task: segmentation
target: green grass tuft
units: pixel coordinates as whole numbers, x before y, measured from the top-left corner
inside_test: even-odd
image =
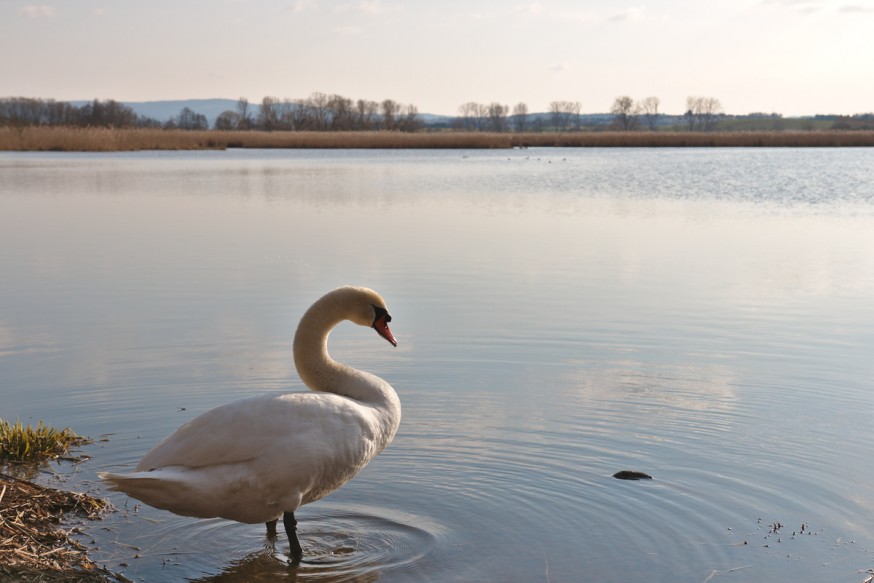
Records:
[[[32,427],[30,423],[25,427],[19,419],[13,424],[0,418],[0,463],[13,462],[32,462],[56,459],[66,454],[69,449],[89,442],[88,439],[77,435],[69,428],[58,430],[39,421],[36,427]]]

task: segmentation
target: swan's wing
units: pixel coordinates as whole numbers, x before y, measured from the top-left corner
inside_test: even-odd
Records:
[[[191,420],[161,442],[141,460],[135,470],[144,471],[160,467],[181,466],[192,468],[270,459],[274,456],[282,456],[289,464],[294,462],[293,456],[312,458],[336,456],[343,449],[342,444],[357,444],[355,448],[364,446],[373,440],[373,428],[359,403],[331,393],[294,393],[285,395],[252,397],[217,407]]]

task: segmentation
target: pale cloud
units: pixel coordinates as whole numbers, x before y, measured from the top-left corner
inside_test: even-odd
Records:
[[[288,10],[294,13],[300,13],[305,11],[315,6],[314,0],[295,0],[291,5]]]
[[[101,17],[105,15],[106,14],[106,10],[102,8],[96,8],[92,10],[92,12],[93,16],[97,17]]]
[[[550,12],[549,17],[556,20],[571,22],[569,21],[584,23],[592,22],[596,20],[595,16],[591,12],[577,11],[560,11],[556,12]]]
[[[47,5],[25,5],[20,8],[18,12],[19,15],[29,18],[41,18],[52,17],[56,15],[56,11],[54,7]]]
[[[821,0],[763,0],[763,4],[779,6],[793,9],[799,12],[807,14],[817,12],[823,8],[823,4]]]
[[[395,9],[384,5],[378,0],[365,0],[358,3],[357,8],[360,11],[368,14],[379,15]]]
[[[361,28],[354,26],[343,26],[334,28],[334,31],[337,35],[345,37],[355,36],[361,33]]]
[[[609,17],[607,21],[614,22],[630,22],[643,20],[644,16],[644,9],[641,7],[631,7],[616,13]]]
[[[467,15],[466,19],[472,21],[489,21],[494,20],[499,15],[493,11],[487,11],[485,12],[477,12],[471,13]]]
[[[563,62],[559,63],[556,63],[549,66],[548,69],[553,72],[562,72],[567,71],[571,69],[571,65],[567,62]]]
[[[542,13],[542,5],[536,2],[530,4],[517,6],[515,9],[516,12],[531,15],[536,15]]]
[[[853,4],[848,4],[840,7],[838,11],[844,13],[870,13],[874,14],[874,7],[869,5]]]
[[[358,12],[371,15],[379,15],[399,10],[399,7],[392,5],[387,5],[379,0],[361,0],[360,2],[345,4],[337,7],[334,11],[339,13],[350,12]]]

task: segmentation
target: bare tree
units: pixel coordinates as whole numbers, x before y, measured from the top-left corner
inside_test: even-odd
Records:
[[[658,97],[650,96],[641,100],[639,103],[640,112],[647,126],[650,131],[655,131],[657,128],[660,101]]]
[[[296,111],[298,108],[298,104],[287,98],[275,104],[277,119],[278,117],[278,128],[287,131],[292,131],[297,129],[296,122]]]
[[[322,131],[327,129],[329,121],[328,108],[328,96],[320,92],[313,92],[307,100],[307,103],[311,119],[312,129]]]
[[[528,106],[524,103],[520,102],[513,107],[512,120],[516,131],[521,133],[527,131],[528,121]]]
[[[695,111],[697,109],[696,102],[698,98],[690,96],[686,100],[686,111],[683,117],[685,118],[688,130],[693,132],[695,129],[696,118]]]
[[[136,125],[136,115],[131,108],[113,100],[109,100],[102,102],[95,99],[93,102],[87,103],[81,107],[79,116],[81,125],[103,127],[128,127]]]
[[[628,96],[621,96],[615,98],[613,105],[611,109],[611,114],[615,115],[614,122],[618,127],[624,131],[628,131],[634,128],[635,117],[634,113],[635,107],[634,100]]]
[[[400,104],[390,99],[385,99],[380,104],[380,110],[382,118],[382,128],[385,130],[391,130],[395,129],[396,119],[400,112]]]
[[[710,97],[699,97],[691,96],[687,98],[687,110],[685,115],[690,131],[712,131],[715,127],[718,118],[723,112],[722,106],[718,99]]]
[[[569,121],[573,121],[574,128],[577,130],[581,130],[581,103],[578,101],[574,102],[566,102],[567,114],[569,117]]]
[[[554,129],[557,131],[568,130],[573,123],[574,129],[580,129],[581,123],[581,106],[580,102],[563,101],[554,101],[550,103],[549,110],[552,120]]]
[[[244,97],[239,97],[236,104],[236,109],[239,116],[239,120],[237,125],[237,129],[249,129],[252,125],[252,117],[249,108],[249,103],[248,99]]]
[[[405,132],[415,132],[422,128],[422,122],[418,115],[418,108],[414,105],[405,105],[400,107],[400,114],[398,118],[396,126],[398,130]]]
[[[353,129],[354,119],[353,103],[352,100],[336,94],[330,96],[326,106],[329,112],[330,122],[330,129],[337,131],[347,131]]]
[[[377,126],[378,120],[379,104],[374,101],[359,99],[356,103],[356,122],[358,129],[365,130],[370,130]]]
[[[719,100],[712,97],[703,98],[700,111],[701,123],[705,131],[712,131],[715,127],[718,116],[723,113],[723,109]]]
[[[240,120],[240,115],[235,111],[227,110],[218,115],[214,123],[214,129],[219,130],[234,130],[238,128]]]
[[[290,105],[288,110],[289,122],[289,126],[295,131],[305,131],[314,129],[312,117],[309,105],[309,100],[304,98],[297,98],[289,101]]]
[[[552,118],[553,126],[556,131],[560,131],[563,127],[563,123],[562,106],[563,102],[557,101],[552,101],[549,106],[549,112]]]
[[[487,106],[474,102],[467,102],[458,107],[459,114],[458,121],[461,128],[467,131],[477,131],[482,129],[482,121],[481,117],[484,109],[487,110]]]
[[[257,124],[260,129],[267,131],[273,131],[279,129],[279,111],[277,106],[279,99],[272,97],[265,96],[262,100],[258,117]]]
[[[495,132],[503,132],[508,129],[507,120],[507,115],[509,111],[509,106],[500,104],[501,103],[493,102],[487,106],[487,112],[490,129]]]
[[[184,107],[176,118],[175,122],[175,126],[184,130],[204,130],[208,129],[208,121],[205,115],[199,114],[187,107]]]

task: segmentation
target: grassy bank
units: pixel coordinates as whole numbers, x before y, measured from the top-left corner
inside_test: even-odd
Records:
[[[0,463],[11,462],[33,462],[57,459],[67,454],[70,448],[79,446],[90,441],[86,438],[77,435],[69,428],[58,430],[39,421],[35,428],[29,423],[25,426],[20,420],[13,423],[0,419]]]
[[[70,536],[81,530],[62,526],[62,521],[69,516],[94,520],[99,518],[110,508],[106,502],[83,493],[70,492],[39,485],[22,477],[35,476],[45,469],[47,461],[70,457],[69,449],[90,442],[69,429],[57,430],[41,421],[35,426],[18,421],[11,423],[0,419],[0,522],[0,581],[81,582],[103,582],[117,579],[113,574],[99,567],[88,558],[88,548]],[[71,459],[83,460],[83,455]]]
[[[178,130],[44,127],[12,128],[0,128],[0,151],[102,151],[181,150],[241,148],[285,148],[456,149],[475,149],[525,147],[874,147],[874,131],[785,131],[713,132],[595,132],[537,133],[435,132],[404,133],[396,132],[325,132],[189,131]]]

